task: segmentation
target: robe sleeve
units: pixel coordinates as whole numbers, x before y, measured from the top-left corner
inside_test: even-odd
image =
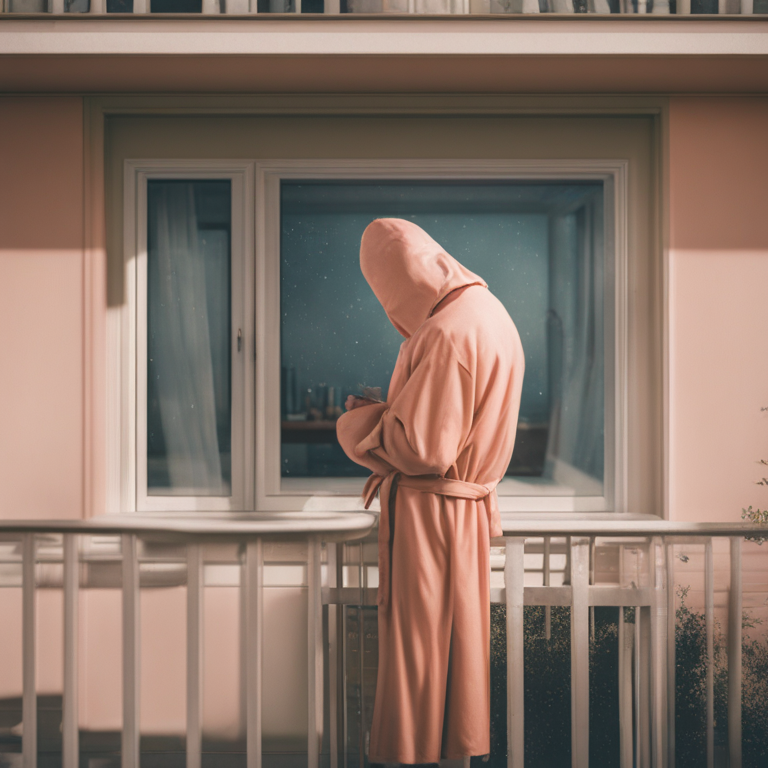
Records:
[[[469,370],[462,364],[450,340],[440,337],[430,344],[424,344],[422,353],[397,397],[390,403],[360,407],[343,415],[339,420],[337,431],[342,447],[350,458],[380,474],[386,474],[393,469],[409,475],[435,474],[443,477],[457,459],[468,437],[474,413],[474,382]]]

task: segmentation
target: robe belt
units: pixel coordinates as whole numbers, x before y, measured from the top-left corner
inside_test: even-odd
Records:
[[[434,476],[409,476],[395,470],[386,475],[372,474],[367,480],[363,490],[364,505],[367,510],[378,492],[380,493],[381,512],[379,520],[378,542],[379,580],[377,604],[381,606],[387,606],[391,584],[390,563],[391,554],[390,501],[392,485],[396,478],[398,487],[406,487],[425,493],[432,493],[448,497],[485,501],[491,535],[501,535],[493,532],[494,511],[498,510],[498,503],[495,491],[498,481],[482,484]]]

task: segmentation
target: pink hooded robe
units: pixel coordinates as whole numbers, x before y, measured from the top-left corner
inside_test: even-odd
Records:
[[[349,458],[373,471],[364,492],[367,507],[379,490],[382,510],[379,522],[379,667],[369,751],[370,762],[433,763],[441,759],[490,753],[490,590],[489,537],[502,535],[495,487],[504,475],[513,451],[524,369],[523,349],[513,320],[482,279],[457,262],[419,226],[402,219],[376,219],[364,230],[360,255],[362,272],[397,330],[404,336],[385,403],[361,406],[344,414],[337,422],[338,439]]]

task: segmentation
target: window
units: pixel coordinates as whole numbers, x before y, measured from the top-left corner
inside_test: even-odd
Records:
[[[335,440],[335,424],[347,395],[366,385],[387,388],[401,338],[392,327],[359,270],[359,236],[373,217],[398,216],[416,221],[468,268],[480,274],[507,307],[520,332],[526,354],[526,372],[515,452],[499,491],[503,511],[609,511],[618,508],[624,461],[625,311],[624,162],[588,161],[575,162],[361,161],[125,162],[125,257],[129,321],[122,323],[124,384],[122,441],[125,463],[123,507],[140,511],[211,511],[286,510],[311,507],[356,508],[366,471],[348,460]]]
[[[371,385],[387,388],[401,340],[359,271],[359,237],[372,218],[396,215],[418,223],[469,269],[483,276],[514,318],[526,351],[526,371],[515,452],[499,491],[502,508],[522,510],[602,511],[614,508],[615,471],[622,438],[615,426],[616,395],[612,383],[621,377],[622,349],[616,347],[617,259],[615,190],[622,166],[557,170],[557,163],[525,167],[501,164],[455,167],[449,163],[409,164],[398,171],[391,166],[365,167],[352,163],[323,170],[312,164],[264,170],[266,246],[264,256],[279,288],[279,343],[268,357],[273,396],[280,401],[279,414],[268,410],[264,481],[270,495],[315,493],[353,494],[368,471],[348,460],[335,439],[335,424],[347,395]]]
[[[135,445],[127,445],[135,508],[140,511],[239,510],[245,509],[249,475],[245,465],[253,430],[245,425],[251,411],[246,394],[253,371],[252,323],[248,322],[253,292],[246,289],[245,273],[248,266],[245,252],[249,215],[245,209],[247,170],[141,167],[128,168],[126,201],[133,210],[126,259],[130,298],[136,321],[127,340],[126,366],[135,370],[134,408],[129,409],[127,435],[135,434]]]

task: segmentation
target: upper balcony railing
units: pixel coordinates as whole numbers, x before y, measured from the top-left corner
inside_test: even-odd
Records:
[[[522,768],[531,742],[529,731],[543,726],[525,715],[532,700],[531,682],[543,671],[530,666],[542,662],[547,686],[562,688],[565,716],[546,721],[547,732],[562,730],[563,748],[575,768],[594,765],[589,734],[615,729],[616,758],[610,762],[622,768],[674,767],[676,756],[691,748],[690,713],[699,732],[700,763],[683,754],[686,764],[747,768],[760,765],[768,746],[764,725],[768,710],[764,681],[768,668],[768,640],[762,623],[768,602],[768,551],[759,545],[768,537],[767,528],[736,524],[677,524],[654,520],[565,521],[505,519],[505,539],[493,542],[491,561],[492,647],[492,712],[506,708],[505,746],[492,748],[492,758],[512,768]],[[241,597],[239,678],[242,682],[245,745],[243,759],[248,768],[261,768],[264,670],[264,587],[275,583],[269,569],[286,570],[286,540],[293,542],[293,567],[304,575],[291,584],[307,594],[306,630],[308,767],[363,765],[365,738],[375,682],[377,568],[372,514],[360,513],[285,513],[214,522],[133,517],[87,521],[0,521],[0,587],[21,592],[19,623],[6,611],[3,643],[16,631],[22,638],[23,695],[16,728],[25,768],[35,768],[38,759],[37,690],[39,591],[61,590],[64,664],[61,731],[61,766],[79,766],[78,659],[87,643],[89,661],[107,653],[103,639],[85,634],[78,616],[79,592],[111,590],[122,605],[122,746],[122,768],[138,768],[140,760],[140,671],[144,643],[139,628],[143,593],[154,587],[182,587],[186,598],[186,767],[200,768],[203,749],[203,612],[228,568]],[[595,673],[611,691],[606,721],[596,719],[592,680]],[[170,615],[155,632],[170,632],[175,618]],[[677,705],[689,719],[684,729],[676,712]],[[601,656],[611,662],[600,672]]]
[[[0,11],[7,13],[36,14],[195,14],[202,15],[309,14],[490,15],[539,14],[583,14],[728,15],[768,14],[768,0],[0,0]]]

